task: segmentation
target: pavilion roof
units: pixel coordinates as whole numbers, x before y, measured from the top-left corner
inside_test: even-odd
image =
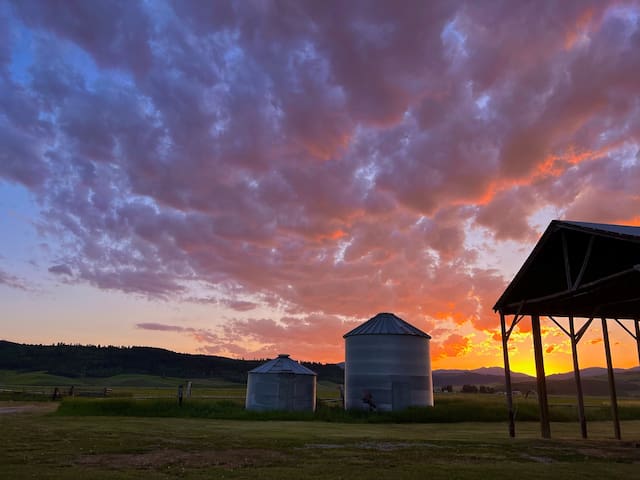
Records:
[[[554,220],[550,224],[519,271],[495,304],[494,310],[507,314],[572,316],[577,317],[640,318],[640,227]]]

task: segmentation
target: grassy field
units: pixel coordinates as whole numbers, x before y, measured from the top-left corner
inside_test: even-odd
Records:
[[[59,415],[76,416],[122,416],[199,418],[237,420],[263,420],[316,421],[346,423],[447,423],[470,422],[503,422],[507,417],[506,403],[502,396],[475,394],[449,394],[436,396],[435,407],[413,408],[396,412],[380,412],[346,411],[334,403],[319,403],[315,412],[257,412],[245,411],[243,400],[187,399],[180,407],[175,399],[158,398],[154,399],[119,398],[94,399],[78,398],[65,398],[58,410]],[[558,422],[576,422],[578,410],[563,397],[551,398],[557,402],[550,405],[551,420]],[[593,397],[588,399],[586,412],[589,421],[602,421],[611,419],[610,405],[601,398]],[[516,420],[521,421],[537,421],[539,412],[536,399],[516,399]],[[628,399],[620,402],[619,411],[620,418],[624,420],[640,420],[640,399]]]
[[[90,377],[79,377],[75,378],[58,376],[43,372],[21,372],[10,370],[0,370],[0,385],[24,387],[68,387],[73,385],[79,387],[120,387],[124,389],[131,388],[135,389],[144,388],[170,388],[174,389],[180,384],[185,384],[189,379],[139,374],[122,374],[104,378]],[[215,378],[213,379],[192,379],[194,388],[213,388],[236,387],[241,384],[234,383]]]
[[[540,440],[536,399],[515,398],[517,439],[507,436],[505,398],[499,395],[437,394],[434,407],[390,413],[351,413],[335,407],[338,394],[336,384],[323,382],[318,385],[319,406],[316,413],[256,413],[243,410],[245,386],[213,380],[194,381],[194,396],[178,408],[175,389],[184,379],[130,375],[98,379],[69,379],[41,373],[0,372],[0,390],[13,390],[0,394],[0,478],[76,479],[82,476],[93,479],[174,478],[285,479],[393,479],[550,478],[574,479],[636,478],[640,462],[640,398],[620,399],[623,442],[614,441],[608,401],[605,397],[587,397],[590,440],[580,440],[574,396],[550,396],[553,440]],[[107,398],[65,398],[60,402],[46,401],[53,387],[64,389],[72,386],[87,391],[111,388]],[[7,401],[22,389],[22,398],[32,394],[40,402]]]
[[[623,443],[612,440],[612,426],[607,422],[589,423],[590,441],[579,440],[579,429],[576,423],[552,423],[552,440],[539,439],[539,425],[530,421],[517,423],[518,438],[509,439],[504,422],[483,423],[469,422],[446,424],[383,424],[286,421],[250,421],[177,418],[153,418],[101,416],[64,416],[45,412],[55,409],[56,403],[34,405],[23,413],[0,413],[0,469],[3,478],[75,479],[84,477],[93,479],[176,478],[199,479],[221,478],[236,479],[410,479],[533,478],[564,479],[636,478],[640,462],[640,420],[622,422]],[[0,406],[1,412],[21,404],[3,402]]]
[[[72,385],[76,395],[99,395],[107,388],[109,397],[156,398],[175,398],[177,394],[177,387],[181,384],[186,385],[187,379],[146,375],[126,374],[103,378],[73,378],[56,376],[43,372],[19,372],[4,370],[0,370],[0,400],[18,400],[25,397],[30,400],[45,399],[52,396],[54,389],[58,388],[63,395],[67,395]],[[193,396],[197,398],[244,399],[246,389],[245,385],[225,381],[218,379],[196,379],[192,381],[193,387]]]
[[[157,398],[175,398],[177,394],[177,387],[181,384],[186,385],[187,379],[146,375],[128,374],[102,378],[73,378],[57,376],[42,372],[19,372],[7,370],[0,370],[0,400],[18,400],[22,399],[37,400],[39,396],[44,400],[52,396],[54,389],[58,388],[63,395],[67,394],[72,385],[77,394],[100,394],[105,388],[109,388],[108,397]],[[246,392],[246,385],[237,383],[228,382],[220,379],[192,379],[192,394],[194,398],[207,399],[227,399],[244,400]],[[339,391],[336,383],[320,381],[317,385],[317,395],[319,399],[329,402],[336,402],[339,397]]]

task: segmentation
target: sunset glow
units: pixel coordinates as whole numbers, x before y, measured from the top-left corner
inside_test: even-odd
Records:
[[[499,318],[491,309],[552,218],[638,225],[640,206],[640,7],[637,2],[601,1],[526,2],[388,1],[204,2],[182,0],[55,2],[20,0],[0,2],[0,338],[23,343],[67,343],[157,346],[177,351],[259,359],[285,352],[298,360],[344,361],[343,334],[379,312],[392,312],[431,335],[433,368],[473,368],[502,365]],[[542,319],[546,373],[572,370],[569,339],[554,324]],[[512,370],[534,374],[529,320],[515,330],[510,340]],[[639,363],[634,340],[616,324],[611,327],[615,367],[629,368]],[[595,323],[580,343],[581,367],[604,366],[602,333]]]

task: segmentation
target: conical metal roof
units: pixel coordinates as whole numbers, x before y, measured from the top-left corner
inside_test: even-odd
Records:
[[[289,354],[281,354],[276,358],[269,361],[260,366],[253,369],[248,373],[272,374],[289,373],[301,375],[312,375],[316,376],[317,374],[311,370],[305,367],[298,362],[289,358]]]
[[[406,322],[392,313],[379,313],[371,319],[347,333],[343,337],[358,335],[410,335],[424,337],[430,339],[431,336]]]

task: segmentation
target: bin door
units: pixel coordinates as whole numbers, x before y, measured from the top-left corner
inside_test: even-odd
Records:
[[[392,382],[392,410],[397,411],[402,410],[410,406],[411,395],[410,384],[407,382]]]

